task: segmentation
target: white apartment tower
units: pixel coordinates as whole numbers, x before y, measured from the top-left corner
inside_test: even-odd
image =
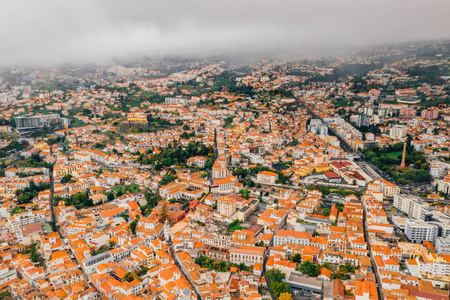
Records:
[[[421,244],[425,241],[429,241],[434,245],[436,240],[438,231],[438,227],[432,223],[428,223],[422,220],[407,220],[405,230],[406,237],[413,243],[417,243]]]

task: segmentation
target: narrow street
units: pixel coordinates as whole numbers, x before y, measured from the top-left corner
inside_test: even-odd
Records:
[[[49,170],[50,184],[50,193],[49,202],[51,213],[52,221],[55,225],[56,231],[57,231],[61,241],[63,244],[65,248],[74,259],[71,258],[71,261],[76,263],[77,267],[82,271],[87,281],[90,283],[90,277],[87,275],[77,259],[75,257],[70,246],[68,241],[67,245],[64,241],[65,239],[62,233],[59,225],[58,222],[53,205],[54,185],[53,170]]]
[[[359,153],[360,161],[356,163],[366,172],[371,176],[377,177],[374,179],[381,178],[393,182],[392,178],[389,178],[387,174],[382,171],[365,158],[365,156],[361,153],[356,152],[351,146],[336,133],[328,126],[329,133],[330,133],[338,138],[341,143],[341,147],[342,147],[350,152]],[[323,122],[323,119],[312,111],[308,106],[303,103],[302,102],[302,106],[307,109],[310,114],[319,119]],[[400,187],[403,194],[412,195],[412,194],[404,188]]]
[[[370,259],[372,264],[372,269],[373,269],[376,281],[377,291],[378,295],[378,299],[381,300],[383,299],[382,294],[381,281],[379,277],[377,272],[376,267],[371,250],[370,240],[369,237],[368,230],[366,222],[366,212],[364,208],[363,211],[363,221],[364,233],[364,237],[366,241],[368,246],[369,256]]]
[[[201,294],[200,294],[198,290],[194,284],[191,280],[188,273],[187,275],[182,266],[178,261],[176,257],[177,257],[176,253],[171,242],[169,241],[168,241],[170,253],[174,260],[175,265],[177,266],[183,275],[186,279],[191,285],[193,287],[196,294],[198,300],[202,300]]]

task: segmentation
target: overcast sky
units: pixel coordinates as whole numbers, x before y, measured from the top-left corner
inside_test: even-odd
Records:
[[[203,56],[232,53],[277,51],[281,50],[309,51],[347,47],[352,48],[390,43],[446,39],[450,39],[450,0],[285,0],[177,0],[140,1],[124,0],[94,0],[80,1],[60,0],[50,1],[8,0],[2,2],[0,13],[0,66],[41,64],[48,65],[63,63],[107,63],[116,58],[132,58],[144,56]]]

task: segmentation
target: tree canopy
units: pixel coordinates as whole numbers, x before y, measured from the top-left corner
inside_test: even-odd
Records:
[[[306,274],[312,277],[317,277],[320,272],[319,273],[319,269],[317,265],[310,261],[304,261],[300,266],[300,271],[304,274]]]

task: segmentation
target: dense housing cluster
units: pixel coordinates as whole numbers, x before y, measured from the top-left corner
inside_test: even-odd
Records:
[[[308,299],[447,299],[450,276],[450,159],[448,125],[450,118],[450,44],[442,43],[380,48],[349,55],[303,60],[242,61],[212,60],[174,62],[153,60],[130,68],[120,65],[68,72],[61,69],[9,69],[0,76],[0,299],[73,299],[158,300],[191,299],[217,300]]]

